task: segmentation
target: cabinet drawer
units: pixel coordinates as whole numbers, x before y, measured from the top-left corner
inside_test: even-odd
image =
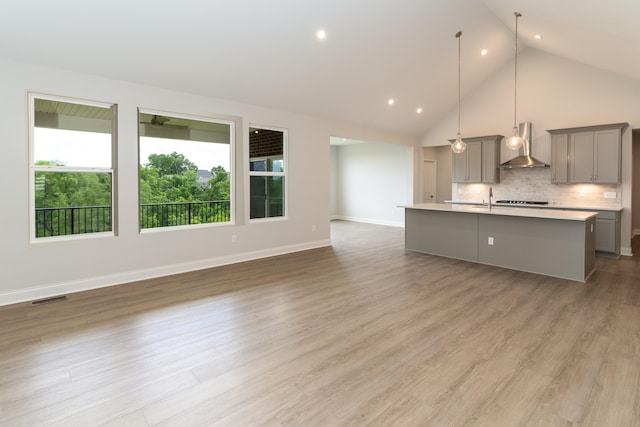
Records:
[[[616,220],[617,218],[617,212],[611,211],[599,211],[596,217],[598,219],[605,219]]]

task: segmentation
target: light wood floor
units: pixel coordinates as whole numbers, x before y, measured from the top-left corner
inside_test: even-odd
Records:
[[[598,270],[585,284],[404,251],[403,229],[335,221],[332,225],[333,247],[70,295],[66,301],[34,306],[23,304],[0,308],[0,425],[5,426],[206,426],[487,426],[640,426],[640,258],[598,259]],[[634,240],[634,253],[640,253],[639,239]]]

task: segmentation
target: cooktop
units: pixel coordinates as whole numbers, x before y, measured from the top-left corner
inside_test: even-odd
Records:
[[[498,200],[494,203],[505,204],[513,204],[534,205],[547,205],[548,203],[547,201],[543,201],[513,200]]]

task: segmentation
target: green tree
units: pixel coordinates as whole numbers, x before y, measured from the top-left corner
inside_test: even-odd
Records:
[[[149,164],[148,162],[149,168],[158,172],[158,176],[163,177],[163,176],[180,175],[184,174],[187,171],[197,171],[198,169],[196,165],[187,159],[186,159],[184,155],[174,152],[168,155],[164,154],[152,154],[148,156]]]
[[[58,166],[64,166],[64,163],[56,161],[38,161],[35,166],[53,166],[50,170],[34,172],[35,181],[36,235],[38,237],[88,233],[111,230],[111,214],[110,210],[112,195],[112,177],[110,173],[102,172],[81,172],[69,171],[54,168]]]
[[[36,188],[35,195],[36,208],[53,208],[77,206],[111,206],[111,175],[103,172],[68,172],[51,170],[53,171],[40,171],[35,173]],[[64,166],[63,162],[53,161],[37,161],[36,166]]]
[[[140,200],[143,205],[149,205],[142,208],[141,221],[144,228],[201,223],[229,221],[228,203],[224,204],[216,203],[196,203],[200,202],[214,202],[230,200],[230,180],[229,173],[221,166],[214,167],[211,171],[212,176],[204,187],[200,184],[197,166],[181,154],[175,152],[169,155],[159,154],[153,154],[149,156],[149,162],[140,166]]]
[[[230,179],[229,174],[222,166],[218,166],[211,169],[212,178],[210,178],[205,189],[205,191],[200,200],[230,200]]]

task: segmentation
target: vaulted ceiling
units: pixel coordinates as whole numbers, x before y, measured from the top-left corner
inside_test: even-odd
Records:
[[[114,0],[102,4],[84,0],[12,0],[4,3],[0,21],[0,58],[45,65],[117,79],[361,124],[419,136],[457,106],[457,31],[462,31],[462,97],[502,67],[513,65],[515,10],[523,14],[519,21],[519,50],[538,49],[640,80],[640,31],[636,27],[640,14],[640,0],[395,0],[183,0],[179,2]],[[326,30],[326,38],[320,41],[315,34],[320,29]],[[535,39],[534,34],[543,34],[542,40]]]

